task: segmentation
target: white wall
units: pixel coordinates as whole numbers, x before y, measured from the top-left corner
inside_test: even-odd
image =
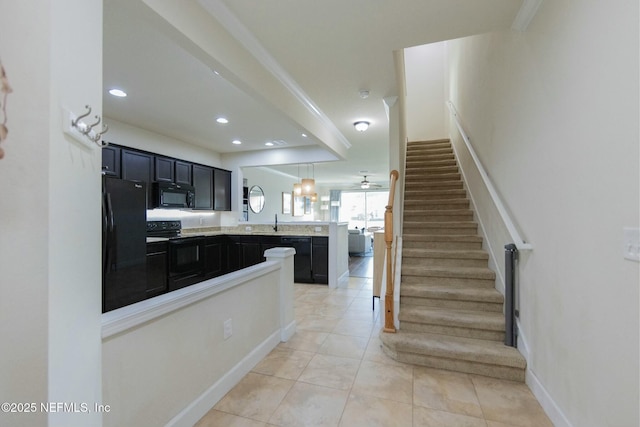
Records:
[[[0,1],[0,54],[14,92],[8,97],[7,107],[9,138],[2,144],[7,154],[0,162],[0,214],[2,218],[0,246],[0,338],[3,344],[0,353],[0,397],[3,402],[34,402],[39,406],[36,414],[0,414],[0,424],[16,426],[101,426],[101,415],[97,413],[80,414],[71,412],[51,413],[40,412],[40,402],[101,403],[100,352],[101,278],[100,227],[100,149],[87,147],[68,138],[62,132],[62,106],[80,113],[88,103],[99,116],[101,108],[101,39],[102,1],[61,0],[55,3],[37,0],[29,2]]]
[[[183,160],[202,164],[210,166],[222,168],[220,155],[216,152],[179,140],[134,126],[106,117],[105,120],[109,127],[108,133],[104,135],[106,141],[116,144],[139,149]]]
[[[420,141],[448,138],[447,119],[447,113],[445,103],[445,47],[443,42],[404,49],[406,97],[406,108],[407,136],[409,141]]]
[[[573,2],[562,0],[544,3],[525,33],[497,32],[449,42],[450,94],[473,145],[525,237],[534,247],[532,254],[524,255],[520,265],[522,345],[528,353],[528,382],[557,426],[638,426],[639,294],[639,264],[623,259],[622,227],[638,227],[639,198],[638,61],[638,2],[616,0],[609,2]]]
[[[104,418],[104,426],[122,426],[153,427],[163,425],[191,425],[234,385],[234,378],[229,378],[229,373],[234,368],[239,371],[235,375],[236,382],[280,341],[281,310],[293,311],[292,257],[289,267],[290,300],[287,307],[280,307],[280,269],[273,270],[219,293],[158,318],[105,339],[103,346],[103,367],[104,399],[113,408]],[[232,336],[224,340],[224,322],[231,318]],[[257,351],[262,353],[251,358],[251,354]],[[224,276],[211,281],[226,280]],[[237,276],[240,272],[231,274]]]

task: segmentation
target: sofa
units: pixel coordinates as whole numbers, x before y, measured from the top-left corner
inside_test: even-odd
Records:
[[[348,239],[348,250],[349,254],[365,254],[371,251],[371,243],[372,237],[371,233],[365,232],[364,233],[357,229],[355,230],[349,230]]]

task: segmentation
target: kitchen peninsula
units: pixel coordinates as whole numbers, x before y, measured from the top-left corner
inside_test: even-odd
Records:
[[[348,238],[347,223],[325,222],[290,222],[278,223],[276,232],[274,224],[244,222],[234,226],[204,227],[186,227],[182,229],[182,236],[201,236],[210,237],[223,235],[235,242],[238,252],[238,260],[242,264],[241,268],[261,261],[265,250],[274,247],[294,247],[299,255],[295,273],[297,281],[312,283],[325,283],[332,287],[338,287],[345,284],[348,280]]]

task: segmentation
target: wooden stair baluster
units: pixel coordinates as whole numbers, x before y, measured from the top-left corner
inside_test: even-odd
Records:
[[[395,191],[395,187],[399,174],[397,170],[393,170],[390,174],[390,187],[388,204],[385,209],[384,224],[384,231],[386,247],[386,281],[385,304],[385,324],[383,330],[384,332],[395,333],[396,331],[394,324],[394,277],[392,266],[392,256],[391,251],[393,240],[393,207]]]

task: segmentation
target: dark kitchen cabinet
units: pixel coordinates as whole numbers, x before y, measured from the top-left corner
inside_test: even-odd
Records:
[[[312,237],[312,265],[311,267],[312,271],[312,278],[314,283],[328,284],[328,237]]]
[[[154,157],[152,154],[128,149],[122,149],[121,163],[122,179],[147,183],[147,208],[150,208],[152,200],[151,194],[152,188],[151,182],[152,184],[154,177]]]
[[[231,211],[231,172],[229,171],[215,168],[214,171],[214,210],[219,211]]]
[[[192,185],[192,165],[191,163],[178,160],[175,160],[175,184],[181,184]]]
[[[214,207],[213,202],[213,168],[201,165],[193,164],[192,169],[192,173],[193,185],[195,189],[195,198],[194,209],[213,210]]]
[[[102,173],[105,175],[120,178],[121,174],[121,149],[118,147],[110,145],[102,148]]]
[[[166,182],[174,183],[174,172],[175,160],[167,157],[155,156],[155,181]]]
[[[205,238],[204,255],[204,279],[207,279],[219,276],[227,272],[227,240],[225,236],[214,236]]]
[[[167,242],[154,242],[152,243],[147,243],[147,251],[146,262],[147,278],[146,297],[149,298],[159,295],[167,291],[168,261]]]
[[[311,258],[311,237],[295,236],[287,236],[285,237],[281,237],[281,246],[286,247],[291,247],[295,249],[296,253],[294,257],[294,281],[298,283],[312,283]]]
[[[229,238],[228,250],[229,258],[229,267],[230,271],[233,271],[251,266],[259,263],[263,261],[261,242],[261,236],[230,235]]]

